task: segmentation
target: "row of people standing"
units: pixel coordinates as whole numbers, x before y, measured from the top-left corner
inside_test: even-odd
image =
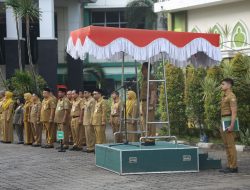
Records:
[[[58,89],[58,99],[52,94],[50,88],[45,88],[43,92],[43,99],[42,103],[36,94],[24,93],[24,99],[20,98],[16,101],[18,105],[15,111],[13,123],[15,127],[20,144],[31,145],[35,147],[41,146],[44,148],[53,148],[56,140],[56,130],[64,131],[63,148],[68,149],[73,140],[73,146],[70,150],[82,150],[83,145],[87,144],[86,152],[93,152],[96,144],[101,144],[106,143],[106,135],[105,133],[107,121],[107,104],[103,97],[102,89],[85,89],[82,94],[75,90],[66,92],[66,89]],[[10,92],[6,92],[2,102],[0,102],[0,114],[6,118],[0,120],[1,124],[4,123],[4,129],[9,129],[8,133],[4,132],[4,137],[2,141],[8,143],[13,141],[13,136],[12,117],[14,101],[12,99],[13,94]],[[127,127],[128,131],[137,131],[137,127],[139,112],[136,93],[130,90],[127,97],[126,106]],[[122,103],[119,97],[119,93],[115,91],[112,95],[113,102],[111,107],[110,122],[114,134],[120,130]],[[142,81],[140,98],[141,106],[142,126],[141,132],[145,130],[147,91],[147,72],[148,66],[146,62],[142,67],[143,81]],[[157,88],[154,84],[150,85],[149,110],[149,121],[153,121],[154,115]],[[149,136],[155,136],[155,126],[148,124]],[[128,135],[128,141],[138,141],[138,135],[135,133]],[[42,146],[42,130],[44,129],[46,133],[46,143]],[[123,136],[119,133],[116,137],[116,142],[123,142]]]

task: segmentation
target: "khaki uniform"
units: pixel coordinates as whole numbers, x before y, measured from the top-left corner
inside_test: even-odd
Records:
[[[48,98],[43,100],[42,103],[41,113],[40,120],[42,123],[42,124],[46,131],[46,141],[48,145],[53,145],[54,141],[53,139],[53,135],[54,129],[53,130],[54,125],[53,124],[54,118],[50,118],[51,116],[51,111],[54,111],[55,107],[56,109],[56,105],[55,103],[51,97]]]
[[[73,139],[71,127],[71,121],[72,119],[69,113],[69,122],[68,126],[69,130],[69,143],[73,143]],[[73,101],[71,99],[70,102],[70,107],[72,108]]]
[[[68,100],[69,99],[65,97],[61,99],[58,99],[57,105],[55,113],[55,118],[54,120],[57,126],[57,129],[64,132],[64,137],[63,142],[64,146],[68,147],[69,143],[69,130],[70,132],[69,123],[69,115],[71,107],[70,101]],[[65,112],[66,111],[67,111],[67,115],[66,118],[64,118]]]
[[[3,117],[3,142],[13,142],[13,121],[14,103],[11,103],[5,111],[4,109],[2,113]]]
[[[83,142],[82,143],[84,132],[83,132],[84,130],[83,125],[79,123],[80,116],[82,108],[82,101],[84,101],[80,98],[75,99],[77,100],[73,100],[73,102],[70,114],[71,118],[71,128],[73,139],[74,144],[73,146],[75,147],[82,148]]]
[[[3,134],[3,125],[4,125],[3,110],[2,105],[4,101],[4,99],[3,97],[0,101],[0,140],[2,140]]]
[[[117,132],[119,132],[120,126],[120,118],[122,107],[121,109],[122,103],[119,98],[119,100],[117,102],[113,102],[111,106],[111,110],[110,121],[113,133],[113,134]],[[117,136],[116,134],[116,141],[117,143],[121,143],[122,141],[122,134],[118,134]]]
[[[33,137],[34,139],[34,144],[37,145],[41,145],[42,141],[42,127],[40,122],[41,108],[42,105],[40,101],[38,101],[31,104],[30,118],[29,120],[31,125]]]
[[[57,140],[57,127],[56,123],[53,122],[52,124],[53,126],[53,142],[56,142]],[[51,96],[53,100],[55,105],[57,105],[57,98],[53,95]]]
[[[223,140],[226,151],[228,163],[227,162],[227,167],[232,168],[237,168],[237,153],[235,145],[235,132],[224,132],[221,127],[220,130],[220,132]],[[221,116],[231,116],[231,108],[236,108],[237,110],[237,101],[236,97],[232,91],[226,92],[222,99],[221,104]]]
[[[96,100],[94,111],[92,117],[92,122],[91,122],[94,128],[96,139],[96,144],[102,144],[106,143],[106,136],[105,132],[106,126],[106,118],[107,106],[105,100],[102,98],[100,98],[97,102]]]
[[[87,150],[89,150],[91,151],[95,149],[95,133],[94,128],[91,124],[91,120],[93,112],[94,112],[95,105],[95,101],[91,96],[89,99],[85,99],[84,106],[83,124],[85,129],[86,140]]]
[[[82,140],[81,141],[83,146],[86,146],[86,139],[85,128],[83,128],[82,135]],[[86,98],[85,100],[85,98],[81,98],[81,103],[80,107],[83,115],[84,110],[84,106]]]
[[[146,131],[146,123],[147,105],[147,78],[143,78],[143,79],[140,91],[140,95],[142,120],[141,122],[142,124],[142,131]],[[148,122],[154,122],[155,120],[155,105],[150,105],[150,103],[149,102],[148,120]],[[155,136],[156,134],[156,126],[153,124],[148,124],[148,136]],[[154,83],[150,82],[149,91],[149,101],[150,101],[152,97],[151,98],[151,94],[154,90],[156,93],[157,89],[157,85]],[[153,78],[155,77],[151,76],[151,80],[155,79]],[[146,133],[143,133],[142,136],[145,136]]]
[[[26,101],[23,107],[24,113],[24,143],[27,144],[32,144],[34,140],[33,138],[31,124],[29,120],[30,116],[31,104],[33,103],[30,101]]]
[[[127,130],[130,131],[137,131],[137,121],[135,120],[129,120],[132,119],[138,119],[138,107],[136,102],[133,106],[133,108],[132,113],[127,115],[128,122],[127,125]],[[138,139],[138,134],[128,134],[128,141],[131,142],[137,142],[139,138]],[[132,122],[133,121],[135,122]]]

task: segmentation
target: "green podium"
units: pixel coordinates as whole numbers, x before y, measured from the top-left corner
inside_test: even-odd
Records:
[[[169,142],[161,141],[156,141],[156,146],[139,146],[139,143],[135,143],[126,145],[122,144],[108,144],[96,145],[96,166],[103,168],[121,175],[132,174],[159,173],[166,173],[189,172],[199,172],[199,156],[198,147],[194,147],[186,145],[180,144],[174,144]]]

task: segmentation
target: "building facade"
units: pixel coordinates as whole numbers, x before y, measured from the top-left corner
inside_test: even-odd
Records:
[[[208,33],[217,33],[221,35],[221,46],[222,56],[225,58],[229,58],[233,56],[238,52],[242,52],[250,56],[250,13],[249,9],[250,5],[250,1],[246,0],[184,0],[186,1],[178,0],[159,0],[154,7],[155,12],[161,13],[162,12],[166,12],[168,17],[168,30],[179,31],[197,32]]]
[[[50,87],[55,89],[57,85],[63,84],[72,89],[78,89],[88,85],[97,86],[96,78],[83,73],[85,64],[90,63],[96,63],[102,66],[105,73],[106,83],[108,83],[108,91],[111,91],[120,86],[121,82],[121,72],[122,60],[97,60],[90,56],[84,61],[78,60],[74,60],[66,54],[67,41],[71,31],[83,27],[91,25],[99,26],[118,27],[122,28],[127,26],[127,22],[125,16],[125,8],[129,0],[99,0],[95,1],[91,0],[34,0],[38,5],[41,12],[41,20],[31,24],[31,41],[33,60],[39,74],[44,77]],[[0,0],[0,65],[4,78],[10,78],[18,67],[17,44],[17,37],[15,25],[15,21],[12,10],[9,8],[5,9],[4,0]],[[29,69],[25,40],[26,36],[25,31],[25,24],[20,21],[22,41],[23,61],[25,68]],[[125,56],[125,79],[134,77],[135,71],[135,62]]]

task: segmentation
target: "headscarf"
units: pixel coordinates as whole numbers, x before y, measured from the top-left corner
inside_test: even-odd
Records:
[[[127,116],[130,116],[132,113],[134,104],[135,104],[137,100],[136,98],[136,94],[135,92],[130,90],[130,91],[127,92],[128,96],[128,97],[126,101],[126,110]]]
[[[6,91],[5,94],[5,99],[2,106],[3,108],[3,110],[7,110],[9,108],[10,104],[14,102],[12,98],[13,97],[13,93],[9,91]]]
[[[32,94],[30,93],[25,93],[24,96],[24,98],[26,102],[30,102],[32,97]]]

